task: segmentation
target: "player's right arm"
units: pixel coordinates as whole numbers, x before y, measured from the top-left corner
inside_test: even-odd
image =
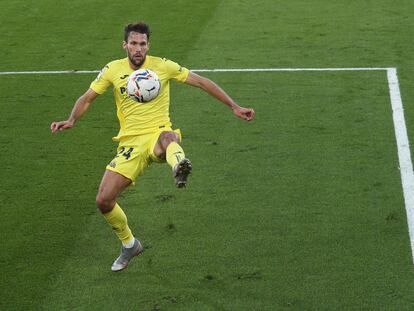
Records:
[[[86,111],[92,102],[96,99],[99,94],[90,88],[83,94],[83,95],[79,97],[74,106],[68,119],[63,121],[52,122],[51,129],[52,133],[66,129],[72,128],[76,122]]]

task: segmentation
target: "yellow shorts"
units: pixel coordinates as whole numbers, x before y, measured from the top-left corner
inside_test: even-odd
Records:
[[[181,134],[180,129],[172,130],[172,128],[166,127],[152,133],[136,136],[132,136],[121,139],[117,149],[117,153],[113,160],[106,166],[106,169],[112,171],[116,172],[128,178],[134,183],[137,177],[141,175],[146,167],[147,167],[153,162],[161,163],[166,161],[157,157],[154,153],[154,148],[161,133],[167,131],[172,131],[178,134],[181,141]]]

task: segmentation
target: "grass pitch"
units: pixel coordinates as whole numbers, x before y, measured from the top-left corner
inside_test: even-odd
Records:
[[[196,89],[176,84],[172,87],[171,115],[174,125],[184,132],[184,147],[195,168],[187,190],[175,190],[168,165],[152,165],[120,201],[128,216],[131,227],[147,249],[125,272],[115,274],[110,271],[110,263],[118,255],[119,243],[94,206],[95,195],[106,163],[113,158],[116,146],[109,140],[118,130],[111,92],[100,97],[72,130],[53,136],[49,130],[50,121],[66,118],[75,100],[88,86],[94,75],[53,75],[1,76],[0,125],[2,217],[0,221],[2,248],[1,255],[0,310],[413,310],[414,278],[387,83],[384,72],[268,73],[206,73],[242,105],[254,107],[258,116],[251,124],[236,120],[227,108]],[[409,13],[414,9],[409,1],[396,1],[391,8],[388,1],[364,2],[296,1],[258,1],[163,2],[154,0],[150,3],[93,1],[50,2],[18,1],[0,3],[2,61],[0,70],[37,70],[98,69],[111,59],[122,57],[122,26],[130,21],[145,20],[152,25],[151,54],[170,58],[190,68],[305,67],[398,67],[409,135],[413,142],[412,74],[413,29]]]

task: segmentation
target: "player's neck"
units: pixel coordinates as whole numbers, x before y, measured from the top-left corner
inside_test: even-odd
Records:
[[[147,55],[146,54],[142,62],[138,65],[133,64],[129,58],[127,58],[128,60],[129,65],[131,69],[136,70],[140,69],[145,63],[147,59]]]

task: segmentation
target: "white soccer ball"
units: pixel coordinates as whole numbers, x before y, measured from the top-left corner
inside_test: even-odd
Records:
[[[138,102],[143,103],[148,102],[152,100],[157,97],[160,91],[161,87],[160,80],[155,72],[149,69],[140,69],[133,72],[128,78],[126,86],[126,93],[129,97]]]

